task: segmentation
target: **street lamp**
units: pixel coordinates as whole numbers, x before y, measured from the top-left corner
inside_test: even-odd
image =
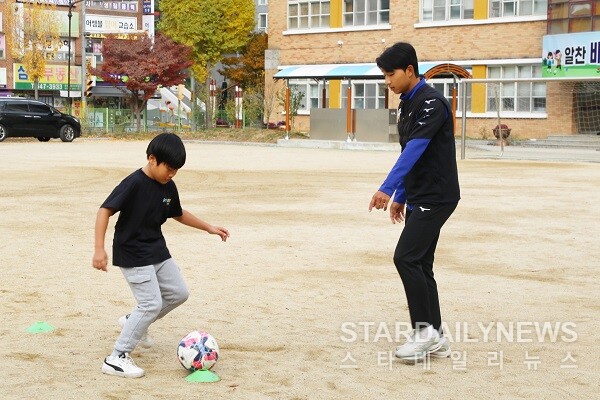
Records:
[[[70,75],[71,65],[71,26],[72,10],[77,3],[80,3],[86,0],[76,0],[72,1],[70,0],[68,4],[69,9],[68,12],[68,47],[67,82],[67,87],[68,85],[67,92],[69,113],[71,113],[72,105],[72,100],[70,92],[71,79]],[[82,61],[82,67],[83,65],[83,59]],[[85,23],[85,21],[82,22]]]

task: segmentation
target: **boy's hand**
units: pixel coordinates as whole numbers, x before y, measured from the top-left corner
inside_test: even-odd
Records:
[[[106,251],[103,249],[100,250],[96,250],[94,254],[92,262],[92,266],[96,269],[101,270],[107,272],[108,258]]]
[[[215,226],[210,226],[210,227],[207,231],[208,233],[213,234],[219,235],[224,243],[230,235],[228,230],[226,228]]]

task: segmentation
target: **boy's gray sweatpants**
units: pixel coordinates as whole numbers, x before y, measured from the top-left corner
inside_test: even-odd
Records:
[[[189,293],[182,276],[179,268],[172,258],[157,264],[132,268],[120,268],[129,285],[138,304],[130,314],[114,346],[115,350],[122,352],[132,352],[153,321],[161,318],[188,299]]]

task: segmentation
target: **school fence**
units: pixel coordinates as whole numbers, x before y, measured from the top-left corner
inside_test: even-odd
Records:
[[[587,135],[600,133],[600,77],[579,78],[517,78],[487,79],[463,79],[459,84],[458,105],[456,121],[456,132],[461,132],[461,158],[465,159],[465,147],[466,139],[485,139],[496,140],[501,146],[522,140],[537,139],[545,139],[551,136]]]
[[[136,116],[128,109],[91,108],[87,108],[84,121],[82,121],[84,131],[92,134],[115,133],[133,133],[138,131]],[[140,131],[145,132],[177,131],[190,129],[190,123],[189,119],[179,118],[166,118],[161,115],[149,116],[147,112],[142,112],[141,125]]]

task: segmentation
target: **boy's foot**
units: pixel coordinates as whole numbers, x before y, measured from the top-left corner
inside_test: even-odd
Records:
[[[431,358],[432,357],[443,358],[449,357],[451,354],[450,344],[448,339],[445,337],[441,337],[440,339],[441,345],[438,350],[435,351],[430,353]]]
[[[438,350],[442,346],[442,342],[438,332],[430,325],[419,330],[414,329],[404,345],[398,347],[395,352],[396,357],[406,361],[419,361],[423,359],[428,355]]]
[[[145,332],[142,336],[139,343],[141,347],[146,348],[150,348],[152,347],[154,343],[152,339],[148,336],[147,332]],[[123,328],[127,319],[128,317],[129,319],[129,314],[123,316],[121,316],[118,321],[119,324],[121,328]]]
[[[138,367],[128,353],[124,353],[119,356],[110,356],[106,357],[103,363],[102,370],[103,373],[127,378],[138,378],[144,376],[145,372],[142,368]]]

